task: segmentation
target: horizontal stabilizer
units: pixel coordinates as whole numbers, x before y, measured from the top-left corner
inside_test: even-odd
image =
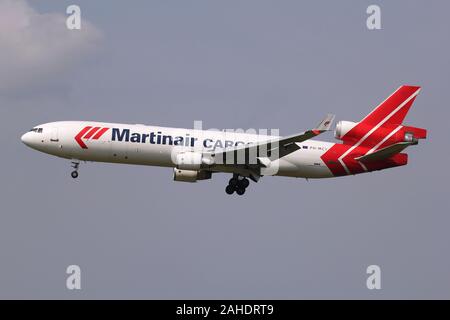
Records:
[[[375,161],[387,159],[400,152],[410,145],[414,144],[414,142],[400,142],[395,144],[394,144],[379,150],[378,151],[355,158],[355,160],[360,161]]]

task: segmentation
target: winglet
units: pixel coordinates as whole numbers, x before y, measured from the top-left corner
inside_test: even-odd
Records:
[[[328,114],[317,126],[316,128],[312,130],[315,134],[317,134],[330,130],[331,127],[333,123],[335,117],[336,116],[332,114]]]

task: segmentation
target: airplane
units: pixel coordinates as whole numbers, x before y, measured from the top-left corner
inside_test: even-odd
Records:
[[[403,121],[420,90],[418,86],[404,85],[400,87],[359,122],[339,121],[334,129],[334,136],[343,143],[324,142],[311,139],[331,129],[335,116],[330,114],[314,128],[301,133],[288,136],[259,135],[255,133],[201,130],[150,126],[138,124],[134,125],[88,121],[60,121],[37,125],[20,138],[25,145],[42,152],[70,160],[73,168],[71,176],[77,179],[80,162],[85,161],[132,164],[173,168],[173,177],[175,181],[190,182],[211,179],[213,173],[224,172],[232,175],[225,189],[227,194],[243,195],[251,181],[258,182],[262,176],[281,176],[311,179],[316,178],[326,178],[352,175],[406,165],[408,161],[408,154],[401,152],[409,146],[418,144],[418,139],[425,139],[427,134],[426,129],[402,125]]]

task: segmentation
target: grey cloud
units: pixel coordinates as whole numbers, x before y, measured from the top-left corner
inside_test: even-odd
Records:
[[[103,35],[95,26],[84,19],[81,30],[68,30],[65,26],[67,17],[64,12],[52,13],[40,13],[30,6],[26,0],[0,0],[0,92],[9,93],[20,90],[21,94],[39,87],[53,86],[58,83],[97,49]]]

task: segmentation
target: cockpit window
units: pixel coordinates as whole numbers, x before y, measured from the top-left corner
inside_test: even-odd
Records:
[[[43,128],[33,128],[29,131],[31,132],[42,133],[43,132]]]

